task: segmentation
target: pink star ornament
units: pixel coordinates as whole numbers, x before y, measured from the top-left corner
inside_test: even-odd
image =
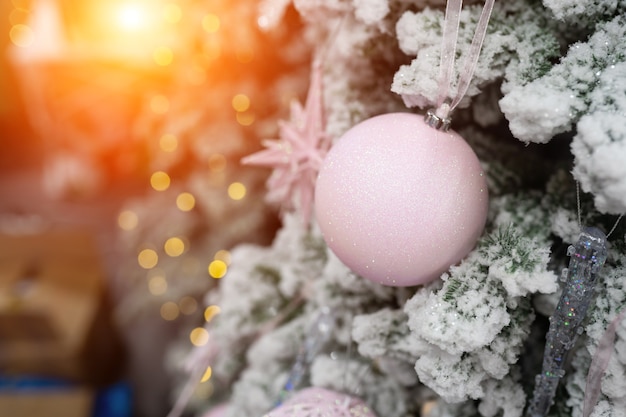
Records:
[[[274,169],[267,182],[268,193],[265,200],[273,204],[279,204],[284,211],[291,211],[300,210],[305,226],[311,222],[316,179],[325,156],[331,145],[331,138],[325,131],[325,125],[323,105],[322,65],[320,59],[315,59],[312,66],[310,84],[304,109],[299,102],[295,101],[291,104],[289,121],[279,120],[279,140],[264,140],[265,149],[243,158],[242,163],[270,168]]]

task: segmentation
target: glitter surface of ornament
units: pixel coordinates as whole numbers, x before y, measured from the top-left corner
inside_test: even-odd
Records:
[[[313,199],[316,179],[324,158],[331,144],[331,138],[326,133],[323,106],[322,64],[319,59],[315,59],[312,66],[309,90],[304,109],[297,100],[292,103],[291,108],[290,121],[279,121],[279,139],[264,141],[265,149],[244,158],[242,163],[272,168],[274,169],[267,182],[268,192],[266,198],[268,202],[281,204],[281,209],[291,211],[297,209],[301,211],[304,222],[308,225],[311,219]]]
[[[284,402],[293,392],[298,386],[311,363],[321,349],[328,340],[335,324],[334,318],[329,308],[322,308],[311,325],[308,332],[305,337],[305,340],[299,351],[286,383],[284,387],[281,391],[275,405],[278,406]]]
[[[474,151],[460,135],[452,130],[446,132],[434,129],[427,125],[422,116],[409,113],[390,113],[376,116],[359,123],[343,134],[328,153],[317,179],[315,199],[315,216],[325,241],[336,256],[355,273],[364,278],[380,284],[392,286],[414,286],[431,282],[460,261],[473,249],[484,228],[488,211],[488,188],[482,166]]]
[[[568,248],[568,254],[570,261],[568,267],[563,270],[561,278],[566,283],[555,311],[550,319],[550,324],[546,339],[546,343],[541,373],[536,378],[536,383],[532,401],[527,412],[527,417],[538,417],[545,416],[553,403],[555,394],[560,379],[564,374],[563,366],[568,353],[574,344],[578,335],[582,332],[582,323],[593,297],[599,271],[607,258],[607,238],[599,229],[590,227],[583,230],[576,244]]]

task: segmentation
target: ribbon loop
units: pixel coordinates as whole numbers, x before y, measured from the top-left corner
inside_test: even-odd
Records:
[[[470,48],[465,59],[461,70],[455,97],[450,97],[459,27],[463,0],[448,0],[444,22],[440,63],[439,86],[435,115],[442,120],[449,120],[451,112],[456,108],[468,90],[472,78],[475,71],[486,33],[488,25],[492,12],[495,0],[486,0],[474,34]]]
[[[589,417],[598,401],[601,391],[601,381],[607,367],[613,351],[617,327],[625,317],[626,309],[624,309],[612,320],[607,329],[598,342],[598,344],[589,369],[586,382],[583,412],[583,417]]]

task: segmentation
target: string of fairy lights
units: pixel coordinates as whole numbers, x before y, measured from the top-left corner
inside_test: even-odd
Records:
[[[118,38],[132,43],[129,33],[153,34],[156,27],[166,26],[174,31],[181,27],[187,12],[196,14],[196,10],[186,11],[181,2],[155,2],[143,0],[101,1],[103,5],[110,5],[108,12],[114,24],[108,26],[122,35]],[[147,291],[153,296],[167,297],[169,285],[165,272],[158,266],[163,257],[181,259],[181,269],[199,268],[197,260],[182,260],[192,245],[186,235],[169,236],[161,245],[141,248],[136,257],[138,266],[146,272]],[[59,11],[64,0],[11,0],[13,7],[8,18],[10,23],[9,38],[12,46],[18,49],[36,48],[41,35],[41,19],[35,19],[34,15],[43,4],[54,5]],[[209,37],[203,46],[201,56],[194,56],[183,66],[187,82],[192,85],[201,86],[207,83],[206,63],[216,62],[222,54],[223,43],[217,38],[225,25],[218,12],[209,11],[200,15],[200,26]],[[246,185],[239,181],[228,182],[224,174],[229,163],[228,157],[220,153],[212,153],[205,162],[209,173],[214,174],[224,181],[225,198],[235,201],[244,201],[248,192]],[[150,65],[167,70],[185,58],[177,55],[176,42],[162,36],[164,43],[153,45],[157,40],[151,40],[153,47],[148,55],[141,58],[150,61]],[[162,320],[173,321],[181,316],[199,314],[199,302],[192,296],[184,296],[180,299],[164,301],[159,309]],[[241,91],[233,95],[230,103],[234,118],[233,122],[243,127],[253,126],[255,119],[249,95]],[[219,280],[226,276],[230,262],[230,253],[224,249],[218,251],[204,265],[208,279]],[[153,192],[170,192],[174,181],[167,169],[156,169],[149,176],[149,183]],[[151,93],[148,104],[150,112],[155,116],[167,116],[172,110],[172,102],[166,93]],[[165,132],[158,137],[158,151],[171,155],[181,149],[181,139],[175,132]],[[117,223],[122,231],[130,232],[138,228],[142,220],[139,214],[131,209],[125,209],[118,214]],[[183,213],[190,212],[197,206],[197,196],[189,191],[180,191],[175,198],[175,206]],[[254,48],[244,42],[236,45],[232,52],[240,64],[250,63],[254,58]],[[209,335],[204,327],[200,326],[190,330],[189,339],[194,346],[202,346],[208,342]],[[211,305],[204,310],[203,315],[205,322],[211,321],[220,311],[219,306]],[[46,19],[51,20],[60,16],[46,15]],[[50,22],[62,26],[60,22]],[[75,41],[65,38],[70,43]],[[48,24],[48,29],[54,25]]]

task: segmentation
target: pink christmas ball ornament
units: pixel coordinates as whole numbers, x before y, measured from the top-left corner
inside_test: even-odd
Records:
[[[264,417],[377,417],[371,409],[360,399],[345,394],[322,388],[316,387],[311,387],[300,391],[280,406],[263,416]]]
[[[356,273],[369,280],[391,286],[410,286],[428,283],[464,258],[474,247],[484,228],[488,209],[488,192],[485,177],[477,156],[463,138],[454,131],[441,131],[427,125],[422,116],[406,113],[392,113],[374,117],[358,124],[346,132],[331,149],[324,161],[317,180],[315,195],[315,216],[326,242],[340,260]]]

